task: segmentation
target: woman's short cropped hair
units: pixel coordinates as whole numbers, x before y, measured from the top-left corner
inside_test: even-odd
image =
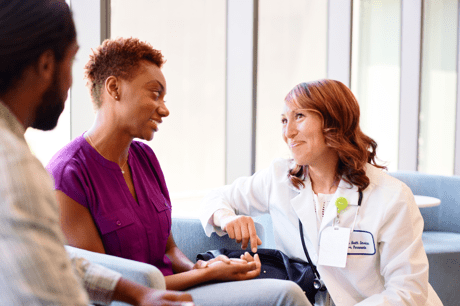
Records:
[[[104,85],[106,79],[110,76],[114,76],[128,81],[133,78],[140,67],[141,61],[147,61],[152,63],[161,68],[165,61],[160,51],[153,48],[149,43],[141,41],[136,38],[118,38],[114,39],[107,39],[98,47],[94,51],[85,67],[85,77],[88,82],[94,106],[97,110],[101,105],[101,91]]]
[[[323,134],[325,138],[326,145],[332,148],[337,152],[339,160],[336,171],[338,179],[342,178],[347,182],[356,186],[362,191],[368,186],[370,182],[365,172],[366,163],[372,164],[379,168],[387,168],[376,163],[376,153],[377,143],[361,131],[359,124],[360,112],[359,105],[355,97],[349,88],[339,81],[327,79],[323,79],[307,83],[301,83],[294,87],[287,95],[285,99],[286,104],[316,112],[322,118],[323,128]],[[290,181],[298,188],[304,185],[303,181],[308,170],[308,165],[296,165],[289,173]]]

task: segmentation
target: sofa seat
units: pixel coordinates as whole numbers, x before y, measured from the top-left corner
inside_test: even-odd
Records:
[[[427,231],[422,233],[422,238],[424,245],[425,250],[427,254],[446,253],[458,253],[460,259],[460,234],[456,233],[445,232],[433,231]],[[458,262],[458,267],[460,267],[460,262]]]
[[[456,306],[460,304],[460,202],[460,176],[455,175],[451,176],[435,175],[413,171],[397,171],[389,174],[405,183],[412,190],[413,194],[434,197],[441,200],[441,204],[435,207],[421,208],[420,211],[424,220],[424,230],[422,238],[429,263],[429,281],[445,306]]]
[[[459,305],[460,299],[460,234],[445,232],[430,231],[422,233],[422,238],[429,262],[429,281],[432,286],[442,301],[445,306],[450,306]]]

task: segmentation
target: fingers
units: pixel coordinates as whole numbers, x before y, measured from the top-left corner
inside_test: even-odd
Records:
[[[207,266],[211,268],[218,266],[222,267],[222,265],[235,265],[247,264],[247,261],[242,259],[234,258],[232,258],[228,261],[230,262],[225,262],[217,260],[213,260],[215,259],[209,261]]]
[[[248,216],[236,216],[238,217],[227,218],[224,222],[223,228],[228,234],[231,239],[235,239],[237,243],[241,243],[242,249],[247,249],[249,242],[253,253],[257,252],[257,246],[263,244],[261,240],[257,235],[257,234],[254,222],[252,218]]]
[[[255,269],[252,270],[247,272],[244,276],[245,276],[245,279],[251,279],[257,277],[259,274],[260,276],[261,268],[261,264],[260,259],[258,254],[255,254],[254,258],[253,259],[253,263],[255,263]],[[250,254],[248,253],[246,254],[250,256]]]
[[[227,231],[228,235],[231,239],[235,239],[235,237],[234,226],[229,224],[227,225],[225,230]]]
[[[237,270],[235,270],[235,273],[246,273],[253,270],[257,268],[257,264],[254,262],[249,262],[245,261],[242,263],[234,263],[234,265],[237,265]]]
[[[261,268],[261,262],[259,256],[259,254],[255,254],[254,258],[254,262],[255,262],[257,267],[260,268]]]
[[[255,226],[254,222],[252,222],[248,224],[248,228],[251,244],[251,249],[253,253],[256,253],[257,251],[257,246],[261,244],[261,240],[260,239],[257,235]],[[260,240],[260,244],[258,243]]]
[[[235,239],[237,243],[241,243],[242,239],[242,230],[241,226],[235,226],[234,229],[235,236],[234,240]]]
[[[247,252],[244,255],[247,259],[251,258],[252,261],[247,263],[245,268],[243,268],[238,272],[237,277],[238,280],[246,280],[251,279],[258,276],[260,274],[261,270],[261,265],[260,260],[258,254],[255,255],[254,258]]]
[[[215,258],[226,263],[230,263],[230,259],[226,256],[224,255],[220,255],[217,257]]]
[[[213,263],[217,261],[226,262],[224,263],[230,264],[230,260],[227,256],[223,255],[220,255],[208,261],[207,262],[208,265]]]
[[[219,261],[208,265],[209,269],[213,269],[214,276],[213,280],[228,281],[245,280],[253,278],[260,274],[261,266],[260,261],[256,255],[253,259],[248,252],[247,255],[243,255],[245,259],[231,259],[231,264],[227,264],[223,262]]]
[[[252,270],[256,268],[257,266],[256,262],[253,261],[249,262],[245,259],[232,258],[229,265],[227,265],[221,262],[215,262],[211,264],[209,264],[209,267],[220,267],[222,274],[223,272],[224,274],[223,269],[228,268],[230,272],[228,273],[245,273]]]
[[[249,227],[245,224],[241,227],[242,239],[242,243],[241,247],[242,249],[246,249],[248,245],[250,238],[250,234],[248,228]]]
[[[232,258],[231,260],[231,264],[246,264],[247,262],[248,261],[243,258],[243,255],[241,255],[240,259],[236,258]]]
[[[254,258],[248,253],[250,252],[244,252],[246,253],[242,254],[240,258],[246,261],[247,262],[253,262],[254,260]]]
[[[244,274],[243,277],[239,280],[247,280],[252,279],[260,275],[261,270],[262,269],[259,268],[255,269]]]

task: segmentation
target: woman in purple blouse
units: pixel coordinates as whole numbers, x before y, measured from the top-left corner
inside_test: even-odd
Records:
[[[47,168],[54,178],[57,198],[61,208],[61,226],[70,245],[96,252],[105,253],[154,265],[161,270],[165,277],[167,290],[189,290],[197,304],[206,305],[309,305],[308,301],[298,286],[292,282],[266,279],[250,280],[260,274],[260,261],[256,254],[253,259],[248,253],[244,259],[234,260],[223,257],[207,262],[192,263],[176,246],[171,231],[171,204],[167,187],[158,160],[150,147],[133,139],[151,140],[163,118],[170,114],[165,104],[166,82],[161,70],[164,61],[162,54],[146,43],[133,38],[108,40],[95,50],[85,68],[94,106],[97,111],[95,122],[90,129],[64,147],[52,158]],[[196,287],[201,283],[244,280],[244,282],[217,283]]]

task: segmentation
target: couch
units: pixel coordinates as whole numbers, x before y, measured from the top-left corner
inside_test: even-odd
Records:
[[[414,194],[434,197],[441,200],[441,204],[437,207],[421,208],[420,210],[424,220],[424,230],[422,238],[429,262],[429,281],[439,296],[443,303],[447,306],[460,305],[460,176],[450,176],[434,175],[411,171],[399,171],[390,173],[393,177],[397,178],[409,186]]]

